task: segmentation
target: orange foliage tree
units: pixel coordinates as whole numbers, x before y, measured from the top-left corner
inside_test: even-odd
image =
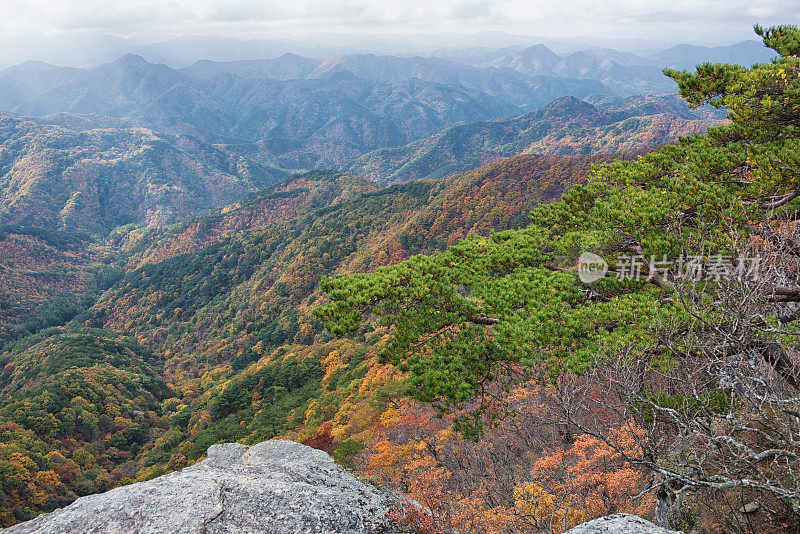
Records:
[[[627,458],[642,455],[637,438],[643,433],[639,428],[625,427],[612,430],[610,440],[601,440],[586,434],[580,435],[568,449],[556,451],[537,460],[532,471],[532,480],[518,485],[515,489],[516,508],[521,520],[537,530],[552,533],[561,533],[576,525],[596,517],[621,512],[644,516],[650,515],[656,501],[653,494],[644,490],[647,484],[645,472],[631,464]]]

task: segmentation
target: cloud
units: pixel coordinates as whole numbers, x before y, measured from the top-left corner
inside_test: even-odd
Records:
[[[0,0],[0,34],[76,31],[93,31],[124,35],[207,33],[234,35],[256,35],[279,31],[298,33],[365,31],[402,33],[473,32],[484,30],[499,30],[518,34],[556,37],[616,32],[620,35],[663,37],[706,31],[718,38],[724,35],[726,26],[730,33],[747,32],[754,22],[769,24],[798,22],[800,18],[800,0],[615,0],[406,0],[390,2],[383,0],[128,0],[121,2],[102,0],[34,0],[22,1]]]

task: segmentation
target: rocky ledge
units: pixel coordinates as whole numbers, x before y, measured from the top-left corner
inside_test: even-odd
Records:
[[[682,534],[676,531],[665,529],[634,515],[624,514],[615,514],[590,521],[577,526],[567,532],[566,534]]]
[[[223,533],[252,534],[287,533],[394,533],[385,518],[389,499],[375,488],[359,481],[341,470],[327,453],[286,440],[271,440],[249,447],[236,443],[211,446],[206,459],[188,468],[150,480],[114,489],[105,493],[80,498],[67,507],[3,530],[3,534],[100,533],[106,534]]]

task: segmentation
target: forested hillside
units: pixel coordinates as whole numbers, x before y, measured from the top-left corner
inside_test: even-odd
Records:
[[[122,272],[108,264],[108,249],[97,245],[86,235],[10,225],[0,225],[0,340],[6,340],[27,332],[33,332],[49,326],[61,325],[92,305],[100,290],[109,288]]]
[[[518,156],[446,180],[418,182],[382,189],[361,178],[337,172],[317,172],[299,176],[204,217],[158,229],[121,229],[113,234],[107,247],[121,251],[114,268],[120,279],[87,311],[82,311],[68,328],[52,328],[7,342],[0,355],[5,377],[0,412],[7,429],[6,465],[4,488],[36,483],[36,476],[48,480],[37,498],[10,492],[3,502],[6,524],[88,492],[102,490],[129,478],[153,476],[197,460],[211,443],[234,440],[256,441],[283,434],[302,424],[308,410],[317,414],[300,439],[315,438],[318,426],[335,413],[352,422],[333,430],[340,443],[364,431],[382,412],[384,390],[398,392],[397,376],[377,364],[372,344],[382,338],[377,332],[357,343],[330,342],[310,310],[318,298],[318,280],[333,273],[370,270],[397,262],[414,253],[440,250],[469,234],[488,235],[492,230],[524,226],[531,206],[556,198],[571,184],[582,182],[590,165],[619,156],[589,156],[574,158]],[[79,376],[88,383],[80,391],[48,401],[42,392]],[[30,412],[43,405],[56,418],[45,425],[19,411],[25,401]],[[125,389],[105,389],[118,373],[133,380]],[[50,354],[64,362],[58,369],[75,368],[63,376],[46,365]],[[128,374],[154,373],[164,384],[158,384]],[[66,414],[76,412],[78,427],[65,426]],[[50,456],[70,468],[68,476],[58,469]],[[80,416],[97,424],[83,432]]]
[[[0,118],[0,223],[43,228],[105,234],[116,227],[129,224],[158,225],[172,223],[232,202],[245,194],[281,180],[285,173],[219,149],[188,136],[170,136],[142,129],[102,129],[77,132],[11,117]]]
[[[235,356],[241,360],[258,356],[242,348],[263,341],[264,350],[290,340],[312,342],[316,335],[305,301],[315,293],[319,277],[340,270],[369,270],[398,261],[415,252],[437,250],[471,233],[486,234],[492,229],[524,225],[529,207],[558,196],[567,184],[581,181],[590,163],[604,159],[596,156],[570,159],[521,156],[445,181],[426,181],[390,188],[307,208],[292,217],[280,218],[285,206],[276,206],[276,221],[253,220],[251,225],[225,236],[216,230],[238,224],[247,205],[168,229],[141,240],[147,245],[132,248],[127,268],[134,269],[101,298],[93,310],[95,324],[169,346],[172,363],[200,377],[206,368],[229,362]],[[307,193],[299,185],[312,186],[310,197],[320,190],[339,187],[338,194],[346,198],[350,184],[363,187],[357,178],[339,173],[311,174],[281,186],[287,198],[302,201]],[[196,251],[174,255],[189,235]],[[226,335],[220,337],[218,327],[225,324]]]
[[[392,183],[445,177],[518,153],[569,155],[617,152],[675,142],[679,137],[704,132],[708,127],[722,122],[725,115],[707,110],[693,112],[676,95],[633,98],[600,102],[597,106],[568,96],[560,98],[533,112],[509,119],[455,124],[405,146],[376,150],[357,159],[346,167],[349,171],[383,183]]]
[[[2,446],[0,465],[2,469],[2,505],[0,521],[8,525],[42,511],[67,504],[79,496],[111,489],[127,477],[135,477],[139,464],[133,460],[156,429],[167,430],[169,421],[163,417],[162,401],[170,396],[168,388],[151,365],[156,362],[153,353],[139,346],[131,340],[105,331],[74,331],[68,334],[51,330],[29,338],[0,354],[2,395],[0,403]]]

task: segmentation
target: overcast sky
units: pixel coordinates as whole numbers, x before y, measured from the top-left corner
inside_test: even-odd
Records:
[[[485,30],[498,30],[514,34],[556,37],[599,35],[638,38],[644,37],[707,40],[735,39],[748,34],[753,23],[800,23],[800,0],[427,0],[32,0],[0,0],[0,34],[86,31],[143,37],[150,40],[184,34],[211,34],[247,37],[269,37],[277,33],[304,34],[320,32],[421,33],[470,33]]]

